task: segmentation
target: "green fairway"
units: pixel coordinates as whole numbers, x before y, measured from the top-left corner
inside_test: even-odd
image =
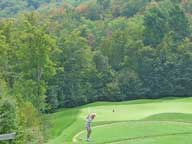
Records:
[[[191,124],[184,123],[178,122],[170,122],[166,121],[162,122],[156,121],[148,121],[144,122],[140,121],[135,122],[133,121],[131,122],[126,122],[111,124],[107,124],[102,126],[96,127],[92,130],[94,130],[94,134],[92,138],[93,139],[92,143],[100,144],[101,143],[109,143],[121,141],[129,139],[131,140],[148,137],[157,137],[169,135],[192,133],[192,129]],[[82,143],[81,141],[85,139],[86,135],[86,133],[84,132],[75,139],[80,142],[76,142],[80,144]]]
[[[113,144],[191,144],[192,138],[192,134],[181,134],[179,135],[171,135],[155,137],[150,138],[140,139],[125,141],[110,143]]]
[[[81,144],[85,144],[88,142],[85,142],[86,133],[84,129],[86,115],[90,112],[96,112],[97,116],[93,123],[93,128],[92,139],[91,144],[102,144],[106,143],[117,144],[127,144],[125,143],[134,144],[177,144],[189,144],[192,140],[191,136],[192,136],[192,98],[187,98],[185,99],[171,99],[149,100],[144,100],[124,102],[117,102],[113,103],[107,102],[95,103],[87,105],[82,107],[70,109],[64,109],[54,114],[48,116],[51,122],[50,141],[49,139],[48,144],[70,144],[74,143]],[[112,112],[114,108],[115,112]]]

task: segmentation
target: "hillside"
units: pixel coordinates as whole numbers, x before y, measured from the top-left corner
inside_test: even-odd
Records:
[[[123,101],[143,99],[157,99],[166,98],[171,96],[183,98],[192,96],[192,0],[0,0],[0,111],[0,133],[16,132],[18,135],[16,144],[37,143],[44,143],[48,138],[47,131],[51,131],[53,140],[61,135],[62,141],[67,133],[67,140],[71,140],[73,136],[80,131],[73,127],[66,130],[78,116],[83,117],[82,112],[86,113],[90,112],[82,110],[80,106],[99,101],[108,101],[109,103],[99,103],[101,109],[97,109],[100,124],[102,118],[104,122],[108,122],[108,118],[115,121],[121,121],[126,120],[125,125],[131,129],[130,124],[127,120],[136,120],[131,118],[144,118],[149,115],[152,120],[167,118],[167,114],[159,115],[160,113],[179,113],[176,116],[173,114],[172,119],[182,116],[189,120],[191,116],[179,114],[182,113],[187,113],[191,110],[191,105],[182,102],[171,104],[158,104],[151,100],[152,104],[129,106],[119,106],[119,117],[115,117],[111,115],[104,117],[103,111],[111,113],[112,107],[106,107],[111,102],[115,102],[115,105],[128,103]],[[50,126],[44,116],[48,113],[54,112],[63,109],[72,108],[62,113],[56,113],[52,119],[58,124],[53,131]],[[165,135],[165,131],[161,127],[166,127],[167,123],[149,123],[154,131],[158,135]],[[106,135],[105,139],[109,139],[114,136],[114,141],[119,140],[141,137],[146,136],[141,133],[136,133],[133,138],[130,132],[128,136],[122,134],[122,138],[117,137],[113,134]],[[105,131],[107,133],[119,127],[126,133],[127,131],[124,127],[124,123],[119,123],[112,128]],[[176,134],[171,130],[177,127],[175,121],[170,124],[171,129],[168,134]],[[190,133],[191,129],[183,131],[182,127],[178,127],[177,132],[182,133],[186,132]],[[79,138],[84,137],[84,131],[77,136],[77,140],[80,144]],[[102,129],[98,128],[95,134],[99,135]],[[75,127],[79,128],[79,123],[75,123]],[[156,132],[154,128],[156,126],[160,128]],[[105,141],[98,137],[98,142]],[[142,121],[139,125],[145,125],[146,123]],[[130,114],[125,117],[123,112]],[[137,113],[142,109],[144,113]],[[140,131],[136,123],[135,128]],[[59,118],[57,118],[57,114],[61,114]],[[62,136],[62,131],[66,131]],[[152,136],[149,132],[147,136]],[[66,125],[63,125],[63,119]],[[98,102],[94,105],[98,106]]]
[[[76,6],[83,3],[89,0],[1,0],[0,3],[0,18],[3,17],[12,17],[18,14],[25,12],[38,11],[38,10],[51,9],[61,6],[64,4],[73,4],[71,5]]]
[[[119,11],[118,16],[122,15],[124,16],[126,15],[131,16],[135,14],[139,11],[142,11],[146,4],[152,1],[150,0],[136,0],[138,1],[130,0],[126,2],[122,0],[117,1],[113,0],[63,0],[14,0],[1,0],[0,3],[0,18],[4,18],[15,17],[16,15],[28,12],[37,11],[43,12],[54,11],[67,5],[71,5],[75,8],[77,8],[78,12],[86,11],[87,7],[89,9],[88,7],[93,6],[95,7],[93,13],[92,11],[93,16],[98,14],[100,12],[96,10],[97,6],[92,3],[98,2],[96,3],[99,3],[103,5],[102,9],[100,9],[101,11],[105,9],[112,9],[116,11]],[[191,15],[192,11],[191,9],[192,7],[192,1],[190,0],[177,0],[179,1],[174,1],[176,2],[181,1],[182,7],[185,9],[186,13]],[[109,7],[109,3],[114,3],[113,7]],[[158,2],[162,0],[157,0]]]

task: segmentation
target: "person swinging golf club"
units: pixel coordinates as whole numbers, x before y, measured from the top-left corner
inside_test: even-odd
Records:
[[[90,141],[91,130],[91,126],[92,120],[96,117],[96,113],[93,113],[89,114],[86,118],[86,124],[87,136],[86,141]]]

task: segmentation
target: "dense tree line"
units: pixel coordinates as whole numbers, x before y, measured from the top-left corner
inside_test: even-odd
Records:
[[[87,0],[1,0],[0,3],[0,11],[1,9],[0,18],[16,17],[15,16],[17,15],[24,12],[41,11],[41,12],[54,11],[54,9],[62,6],[63,5],[67,4],[72,6],[76,6],[84,2],[89,1]]]
[[[28,143],[26,142],[41,143],[45,140],[46,134],[43,130],[47,126],[41,113],[50,112],[62,107],[73,107],[96,101],[119,101],[143,98],[158,98],[172,96],[184,97],[185,96],[192,96],[192,44],[191,39],[192,21],[189,7],[186,3],[191,1],[184,1],[160,0],[156,1],[144,0],[130,0],[126,1],[122,0],[95,0],[73,7],[69,5],[65,5],[55,13],[53,13],[48,16],[43,13],[30,13],[21,15],[14,18],[4,19],[0,20],[0,123],[0,133],[17,132],[17,139],[16,143]],[[30,1],[31,4],[36,1]]]

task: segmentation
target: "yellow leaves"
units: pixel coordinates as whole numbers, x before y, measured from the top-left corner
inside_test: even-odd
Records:
[[[25,102],[21,110],[22,110],[22,111],[25,116],[26,122],[26,126],[29,127],[38,127],[40,124],[40,119],[38,111],[36,110],[32,103],[28,102]]]

